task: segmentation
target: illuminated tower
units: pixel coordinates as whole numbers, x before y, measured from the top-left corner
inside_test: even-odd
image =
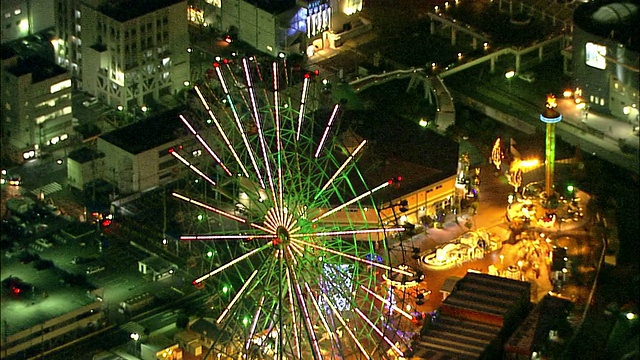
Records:
[[[555,132],[556,124],[562,120],[562,115],[555,110],[557,105],[555,97],[556,96],[550,95],[547,97],[546,108],[540,115],[540,120],[546,124],[545,158],[545,193],[547,201],[546,202],[545,207],[552,207],[550,199],[554,198],[554,176],[555,154]]]

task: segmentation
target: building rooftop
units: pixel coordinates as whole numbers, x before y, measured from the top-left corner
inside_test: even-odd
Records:
[[[498,336],[501,329],[500,327],[487,324],[481,322],[463,319],[441,313],[434,322],[430,324],[426,333],[420,336],[419,340],[414,343],[417,350],[413,355],[412,359],[476,359],[481,358],[486,349]]]
[[[636,28],[640,22],[640,5],[638,1],[624,0],[598,0],[585,3],[577,7],[574,13],[574,23],[581,28],[595,35],[606,38],[610,38],[634,51],[640,51],[640,35]]]
[[[67,70],[59,66],[52,62],[36,57],[29,57],[18,61],[17,65],[9,68],[6,71],[17,77],[21,77],[30,73],[32,77],[32,83],[38,83],[50,78],[52,78],[67,73]]]
[[[389,198],[393,199],[447,178],[456,174],[457,168],[459,147],[458,143],[427,129],[403,119],[396,119],[370,111],[359,111],[355,112],[346,112],[343,116],[344,126],[349,128],[360,137],[370,142],[358,163],[358,167],[365,175],[370,187],[375,186],[397,176],[403,177],[400,188],[390,188],[385,191]]]
[[[177,3],[183,2],[186,0],[110,0],[108,1],[103,1],[98,7],[98,11],[99,11],[117,21],[124,22],[156,11],[163,8],[168,7]]]
[[[72,151],[68,154],[68,158],[77,162],[81,164],[86,163],[93,160],[105,157],[105,154],[97,150],[87,147],[82,147]]]
[[[182,122],[179,120],[178,115],[183,109],[174,109],[147,118],[124,127],[115,130],[100,136],[101,139],[114,145],[132,154],[138,154],[178,139],[186,130]]]
[[[284,12],[293,8],[297,5],[295,0],[244,0],[244,1],[272,14],[278,14]]]

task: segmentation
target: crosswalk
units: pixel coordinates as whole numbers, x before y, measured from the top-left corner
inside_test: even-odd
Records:
[[[42,193],[46,196],[50,194],[54,193],[63,189],[62,185],[57,182],[53,182],[51,183],[50,183],[32,190],[31,193],[37,196],[38,196]]]

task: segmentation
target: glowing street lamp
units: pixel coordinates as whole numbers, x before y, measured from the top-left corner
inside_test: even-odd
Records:
[[[505,77],[508,81],[509,85],[510,90],[511,88],[512,79],[515,77],[516,73],[514,70],[510,70],[505,73]]]

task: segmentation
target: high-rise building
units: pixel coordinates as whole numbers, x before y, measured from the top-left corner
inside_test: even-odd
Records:
[[[90,0],[56,0],[55,11],[57,31],[57,38],[54,43],[58,63],[70,70],[79,87],[96,96],[109,105],[131,110],[159,102],[162,96],[174,94],[185,87],[189,80],[189,39],[187,25],[187,3],[183,0],[120,0],[112,1]]]
[[[54,27],[55,24],[54,19],[51,15],[54,0],[3,0],[0,6],[2,15],[0,19],[2,42],[3,43],[22,38],[39,32]]]
[[[71,80],[69,72],[61,67],[38,57],[23,58],[15,54],[9,54],[9,49],[3,48],[1,101],[2,105],[2,143],[3,151],[15,161],[27,160],[36,156],[54,146],[73,137],[71,95]]]

